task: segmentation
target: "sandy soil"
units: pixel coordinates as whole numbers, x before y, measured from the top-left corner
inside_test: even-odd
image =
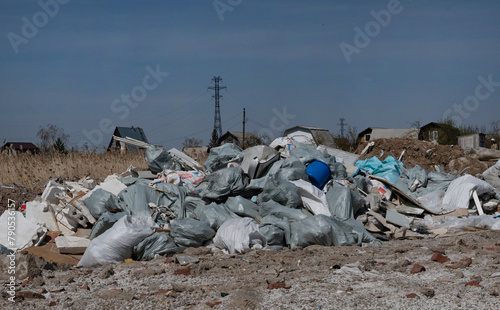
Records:
[[[438,238],[430,236],[408,240],[396,240],[385,242],[381,248],[361,247],[331,247],[315,246],[277,251],[258,250],[238,255],[228,255],[220,251],[212,252],[208,248],[188,249],[183,254],[199,260],[183,266],[178,263],[179,259],[160,256],[149,262],[135,262],[111,264],[96,268],[78,268],[62,264],[47,264],[44,260],[31,258],[31,279],[19,288],[16,303],[8,302],[6,294],[0,301],[2,309],[140,309],[302,309],[500,309],[500,274],[494,274],[500,271],[500,231],[461,232],[463,233]],[[443,263],[431,260],[435,253],[440,253],[451,260]],[[424,266],[424,271],[412,274],[415,263]],[[39,294],[50,293],[49,300]]]

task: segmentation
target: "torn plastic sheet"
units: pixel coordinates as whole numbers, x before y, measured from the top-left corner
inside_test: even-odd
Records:
[[[356,245],[361,245],[362,242],[370,242],[374,240],[363,239],[363,236],[356,232],[348,225],[334,218],[323,215],[316,215],[302,220],[291,223],[291,243],[290,245],[292,249],[298,246],[305,247],[311,245],[335,246]]]
[[[274,201],[271,200],[266,202],[260,203],[259,214],[262,217],[273,215],[279,218],[288,218],[290,222],[297,221],[308,217],[312,215],[303,209],[295,209],[284,206]]]
[[[469,208],[470,200],[474,191],[476,191],[479,196],[483,194],[488,193],[494,195],[495,189],[491,185],[484,181],[467,174],[451,182],[443,198],[443,205],[448,205],[452,206],[454,210],[462,208],[467,209]]]
[[[262,193],[259,194],[257,199],[259,203],[260,203],[272,200],[290,208],[298,208],[301,204],[301,200],[299,195],[297,186],[285,180],[280,179],[276,179],[271,176],[267,180],[264,186]]]
[[[168,183],[159,183],[153,188],[139,184],[135,184],[128,187],[119,193],[119,198],[125,202],[123,208],[125,212],[130,215],[149,216],[154,212],[148,207],[149,203],[152,203],[158,206],[170,206],[177,214],[180,210],[187,192],[185,188]]]
[[[463,227],[474,228],[474,227],[481,228],[488,228],[497,227],[500,220],[493,217],[493,216],[485,214],[480,215],[470,215],[466,217],[446,216],[442,217],[438,219],[433,219],[431,215],[426,215],[424,218],[425,223],[428,228],[435,229],[439,229],[443,228],[451,230],[455,229],[458,230],[462,229]]]
[[[420,197],[418,199],[419,202],[428,209],[436,214],[439,214],[453,211],[455,209],[448,210],[447,206],[443,206],[442,201],[445,194],[445,191],[441,190],[436,190]]]
[[[181,164],[174,158],[169,154],[167,150],[162,147],[149,146],[146,152],[146,156],[145,160],[148,165],[149,169],[154,173],[159,173],[165,169],[176,170],[181,170],[182,168]]]
[[[222,201],[225,197],[230,196],[246,195],[251,197],[253,193],[249,193],[246,188],[249,184],[249,180],[240,167],[231,167],[229,168],[225,168],[214,172],[208,175],[203,181],[199,183],[196,189],[199,193],[200,197],[210,199],[216,201]]]
[[[174,239],[175,243],[180,247],[199,247],[203,245],[203,243],[211,239],[215,236],[216,232],[211,228],[208,223],[201,221],[193,219],[187,218],[182,219],[178,219],[171,221],[171,235]]]
[[[413,168],[402,171],[401,175],[398,181],[395,185],[406,194],[416,199],[436,191],[446,191],[450,183],[457,178],[457,175],[453,173],[442,173],[433,171],[429,173],[417,165]]]
[[[132,258],[135,260],[150,260],[154,258],[156,254],[163,255],[173,253],[178,253],[180,249],[176,245],[173,238],[170,237],[167,233],[163,232],[156,232],[151,235],[147,237],[133,248],[133,253]]]
[[[229,197],[225,203],[226,207],[232,212],[242,217],[248,217],[255,218],[259,213],[259,206],[251,201],[240,196],[233,197]]]
[[[92,193],[90,197],[89,197],[83,201],[89,210],[93,217],[97,219],[105,212],[110,211],[123,210],[119,202],[118,197],[107,191],[101,188],[96,190]]]
[[[136,217],[128,215],[121,218],[108,230],[99,236],[93,239],[79,262],[77,266],[87,267],[91,267],[108,263],[119,262],[132,257],[132,249],[148,236],[154,233],[153,229],[156,225],[152,219],[148,217]]]
[[[219,229],[213,240],[215,246],[220,249],[227,249],[231,254],[238,253],[245,253],[253,249],[259,249],[265,247],[267,244],[266,238],[259,232],[259,224],[250,218],[234,218],[226,221]]]
[[[294,181],[291,181],[291,183],[297,186],[299,195],[305,208],[312,212],[315,215],[322,214],[327,216],[331,216],[331,213],[329,209],[327,199],[325,193],[321,190],[314,186],[310,183],[306,181],[302,180],[298,180]]]
[[[259,226],[259,232],[266,238],[268,246],[285,246],[290,244],[291,233],[290,230],[290,223],[287,218],[279,218],[271,215],[263,217],[261,222]]]
[[[369,158],[364,160],[357,161],[355,165],[363,171],[368,172],[372,175],[380,177],[385,179],[389,181],[394,184],[396,184],[398,180],[401,173],[401,170],[396,161],[392,156],[387,156],[385,160],[381,161],[376,157]],[[404,164],[400,161],[398,163],[404,167]]]
[[[238,216],[228,210],[224,204],[212,203],[208,205],[198,205],[194,212],[199,220],[206,222],[210,225],[211,228],[217,231],[222,224],[229,219],[234,218],[238,218]]]
[[[207,171],[212,172],[218,169],[227,167],[227,164],[232,160],[239,156],[239,160],[242,160],[242,149],[236,145],[232,143],[226,143],[220,146],[211,149],[208,157],[204,164]]]

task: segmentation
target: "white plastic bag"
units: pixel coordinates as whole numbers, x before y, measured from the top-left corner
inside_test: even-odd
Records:
[[[261,248],[267,245],[266,237],[259,233],[259,224],[251,218],[245,217],[247,218],[235,218],[227,220],[222,224],[213,240],[214,244],[217,248],[228,250],[231,254],[238,253],[245,253],[252,249]]]
[[[121,218],[109,229],[102,234],[92,240],[77,266],[87,267],[91,267],[103,264],[122,261],[132,256],[132,248],[154,232],[152,228],[156,225],[150,217],[136,217],[128,215]]]
[[[331,216],[331,214],[326,197],[325,193],[319,189],[314,186],[309,182],[300,179],[295,181],[289,181],[297,186],[299,195],[302,201],[304,206],[308,209],[315,215],[324,214],[322,215]]]
[[[479,196],[485,193],[494,193],[494,189],[491,185],[484,181],[474,177],[470,175],[465,175],[461,177],[452,181],[449,186],[443,198],[442,204],[447,205],[454,206],[454,210],[448,210],[451,211],[462,208],[468,209],[469,207],[470,200],[474,191],[476,191]]]

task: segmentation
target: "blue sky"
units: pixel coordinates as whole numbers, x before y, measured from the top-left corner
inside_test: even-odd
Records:
[[[108,129],[114,126],[137,126],[143,128],[151,143],[180,148],[185,138],[195,137],[207,144],[213,127],[214,111],[213,91],[208,90],[213,76],[221,76],[227,89],[222,91],[221,114],[223,131],[241,131],[242,109],[247,111],[247,131],[279,137],[283,129],[297,125],[318,126],[339,134],[339,118],[361,131],[367,127],[406,128],[415,121],[426,123],[452,117],[458,123],[490,126],[500,115],[500,1],[395,1],[303,1],[227,0],[205,1],[132,0],[88,1],[69,0],[14,1],[0,0],[0,140],[40,142],[35,135],[40,126],[55,124],[70,135],[69,145],[75,147],[85,142],[107,146],[111,137]],[[130,106],[123,100],[122,94],[132,96]],[[348,58],[340,47],[350,45]]]

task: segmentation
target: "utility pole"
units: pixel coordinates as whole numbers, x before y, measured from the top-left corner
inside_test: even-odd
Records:
[[[341,136],[342,137],[344,137],[344,127],[346,124],[345,122],[344,124],[345,118],[340,118],[340,124],[337,124],[340,126]]]
[[[215,105],[214,126],[214,130],[217,132],[219,139],[222,135],[222,128],[220,112],[220,105],[219,101],[221,97],[223,96],[218,93],[222,89],[226,89],[226,86],[219,86],[219,82],[223,79],[219,76],[214,76],[211,80],[215,82],[215,86],[208,87],[208,89],[213,89],[216,93],[211,97],[215,99]]]
[[[243,129],[242,134],[243,132],[242,143],[242,148],[246,147],[245,146],[245,114],[246,116],[245,108],[243,108],[243,122],[242,120],[243,125]]]

